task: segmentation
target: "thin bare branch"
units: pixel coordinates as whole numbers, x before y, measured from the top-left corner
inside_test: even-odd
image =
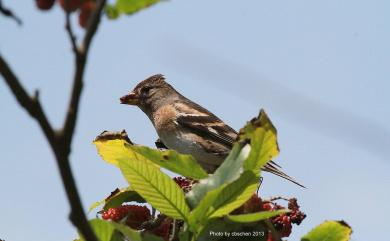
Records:
[[[72,91],[65,120],[62,131],[64,146],[68,146],[68,154],[70,151],[70,143],[72,139],[74,132],[75,125],[77,117],[78,110],[80,98],[83,86],[83,76],[90,44],[92,39],[97,31],[101,16],[103,10],[107,0],[98,0],[97,7],[90,19],[87,27],[85,36],[83,42],[83,46],[79,47],[76,56],[75,54],[76,64],[76,68],[73,81]]]
[[[101,17],[101,15],[106,3],[106,0],[100,0],[98,1],[97,2],[97,6],[96,10],[92,13],[91,17],[88,22],[87,27],[87,28],[83,43],[80,49],[80,51],[86,55],[87,55],[91,42],[92,39],[97,30]]]
[[[3,6],[2,0],[0,0],[0,13],[7,17],[14,19],[19,25],[22,25],[22,20],[17,16],[9,9]]]
[[[73,51],[75,55],[75,71],[71,95],[65,120],[63,127],[60,131],[55,131],[49,122],[43,110],[39,101],[39,93],[37,90],[34,96],[29,96],[27,92],[9,66],[0,54],[0,73],[21,106],[35,119],[36,119],[50,144],[55,156],[64,187],[71,207],[70,220],[78,229],[86,241],[97,241],[96,236],[90,226],[84,212],[70,165],[69,158],[71,144],[74,133],[77,118],[77,114],[83,85],[83,79],[88,51],[92,40],[97,30],[100,19],[106,0],[99,0],[96,11],[94,12],[87,28],[82,48],[78,48],[76,39],[71,26],[69,13],[66,13],[66,30],[69,36]]]
[[[74,54],[78,55],[79,53],[78,54],[77,42],[75,34],[74,34],[70,19],[70,12],[66,12],[66,20],[65,27],[66,31],[68,34]]]

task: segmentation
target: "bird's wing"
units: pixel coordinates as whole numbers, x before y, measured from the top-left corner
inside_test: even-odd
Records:
[[[177,123],[182,126],[188,128],[192,130],[199,135],[207,139],[211,139],[227,147],[231,148],[237,136],[237,132],[213,114],[207,110],[200,106],[190,101],[183,104],[179,103],[175,103],[175,107],[181,114],[176,119]]]
[[[188,116],[182,115],[184,116],[179,116],[176,120],[178,124],[183,126],[192,130],[199,135],[203,137],[208,139],[212,139],[217,142],[231,148],[235,139],[233,136],[237,134],[231,130],[226,124],[222,125],[214,122],[213,118],[209,116]]]

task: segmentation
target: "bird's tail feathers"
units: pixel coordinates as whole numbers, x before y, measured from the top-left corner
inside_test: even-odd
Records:
[[[272,161],[271,161],[265,165],[262,169],[264,171],[269,172],[285,179],[292,182],[301,187],[306,188],[306,187],[301,184],[293,178],[288,175],[279,169],[280,166],[275,163]]]

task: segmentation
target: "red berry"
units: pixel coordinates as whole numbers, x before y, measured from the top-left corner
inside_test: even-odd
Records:
[[[151,217],[150,211],[147,207],[143,206],[130,205],[125,208],[127,215],[127,217],[126,224],[130,227],[134,229],[140,229],[142,224],[146,221],[148,221]]]
[[[96,8],[96,4],[94,1],[90,0],[85,0],[83,4],[82,4],[80,8],[79,19],[79,25],[84,28],[86,28],[90,17],[93,12]]]
[[[268,234],[267,241],[274,241],[273,236],[271,231],[269,231]]]
[[[65,2],[66,0],[59,0],[59,2],[61,6],[64,10],[68,12],[72,12],[79,8],[83,2],[83,0],[67,0],[66,6],[65,7]]]
[[[251,198],[243,205],[244,207],[244,213],[251,213],[258,212],[262,210],[262,201],[260,197],[255,194],[253,194]]]
[[[194,184],[198,183],[198,181],[192,179],[179,176],[178,177],[174,177],[173,179],[182,189],[185,193],[189,192]]]
[[[152,230],[152,233],[158,236],[163,238],[166,241],[168,241],[169,240],[170,228],[172,221],[173,220],[169,218],[165,218],[163,222],[162,222],[160,226]]]
[[[262,210],[268,211],[272,210],[272,205],[268,202],[266,203],[264,203],[262,208],[264,209]]]
[[[36,6],[41,10],[48,10],[52,8],[54,4],[55,0],[36,0]]]

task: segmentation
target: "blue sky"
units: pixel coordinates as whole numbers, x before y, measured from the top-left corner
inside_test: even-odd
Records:
[[[242,127],[246,121],[257,115],[260,108],[264,108],[277,127],[281,154],[276,160],[284,170],[309,188],[303,189],[266,173],[261,193],[263,197],[282,195],[295,196],[308,216],[300,226],[295,226],[290,240],[296,240],[325,219],[344,219],[354,228],[353,240],[386,240],[387,235],[390,195],[389,155],[390,137],[389,79],[390,47],[389,11],[390,1],[302,1],[217,1],[195,0],[184,1],[170,0],[130,17],[125,16],[116,21],[104,19],[93,44],[87,70],[79,118],[71,154],[72,165],[85,208],[94,202],[103,198],[116,187],[127,186],[118,170],[100,160],[92,143],[93,138],[104,130],[126,130],[134,142],[152,145],[156,137],[154,130],[148,119],[140,110],[119,104],[118,99],[141,80],[155,73],[165,74],[168,81],[183,94],[209,109],[236,129]],[[2,79],[0,85],[0,138],[0,181],[0,239],[18,241],[27,240],[72,240],[77,235],[67,218],[69,209],[52,153],[36,123],[20,108]],[[12,8],[25,22],[21,28],[12,21],[1,17],[0,37],[0,52],[6,58],[29,91],[40,89],[42,103],[54,126],[60,126],[63,120],[73,72],[73,58],[64,28],[64,16],[59,6],[47,13],[36,11],[33,1],[16,1],[4,0],[4,4]],[[77,35],[82,37],[82,31],[78,28]]]

